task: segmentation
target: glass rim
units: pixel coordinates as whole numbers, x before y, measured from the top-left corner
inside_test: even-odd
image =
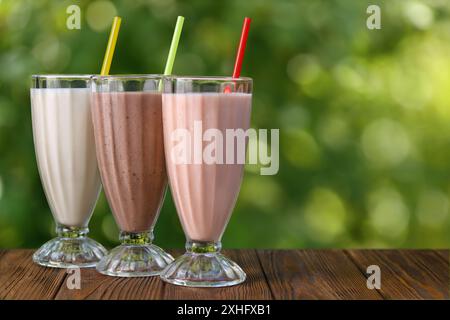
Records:
[[[74,80],[79,79],[89,79],[94,75],[92,74],[34,74],[30,76],[32,80],[39,79],[72,79]]]
[[[168,75],[163,77],[168,80],[183,80],[190,81],[188,80],[195,81],[213,81],[232,82],[249,82],[253,81],[253,79],[249,77],[244,77],[234,78],[230,76],[195,76],[175,75]]]
[[[118,74],[116,75],[92,75],[92,80],[96,81],[109,80],[127,80],[142,79],[157,80],[161,80],[164,76],[161,74]]]
[[[234,78],[230,76],[200,76],[178,75],[149,74],[122,74],[110,75],[88,74],[33,74],[30,79],[81,79],[104,80],[116,80],[139,79],[154,79],[159,80],[163,79],[172,80],[199,81],[211,81],[234,82],[246,82],[253,81],[253,79],[249,77],[244,77]]]

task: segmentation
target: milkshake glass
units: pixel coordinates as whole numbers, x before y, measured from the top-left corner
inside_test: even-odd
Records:
[[[172,263],[160,274],[164,281],[178,285],[200,287],[220,287],[233,285],[243,282],[246,276],[243,270],[235,263],[221,254],[221,239],[235,204],[242,180],[247,140],[245,133],[249,127],[250,121],[252,94],[252,80],[248,78],[204,77],[166,77],[164,81],[163,98],[163,120],[166,161],[171,191],[183,229],[187,239],[186,246],[187,252]],[[227,132],[233,134],[240,131],[241,139],[227,139]]]
[[[97,270],[101,273],[113,276],[130,277],[151,276],[156,275],[174,259],[159,247],[153,244],[153,229],[159,215],[167,185],[167,176],[165,166],[162,121],[162,105],[160,87],[161,75],[121,75],[119,76],[99,76],[93,78],[92,114],[98,164],[105,193],[116,222],[120,229],[121,245],[115,248],[97,264]]]
[[[101,183],[96,161],[94,137],[90,109],[90,75],[33,75],[30,93],[31,99],[33,134],[37,162],[40,176],[47,200],[56,223],[57,237],[49,241],[34,253],[33,258],[34,262],[44,266],[65,268],[74,266],[83,267],[93,267],[107,253],[104,247],[95,241],[87,237],[88,231],[88,224],[97,200],[101,187]]]

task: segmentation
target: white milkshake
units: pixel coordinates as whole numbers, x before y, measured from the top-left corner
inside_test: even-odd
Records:
[[[63,268],[76,266],[81,267],[93,267],[107,252],[102,245],[87,237],[88,231],[88,224],[100,191],[101,185],[99,172],[97,166],[93,128],[91,116],[90,75],[50,75],[48,76],[33,76],[30,93],[32,109],[32,120],[34,143],[38,167],[42,184],[57,227],[58,236],[44,244],[41,248],[34,253],[33,260],[40,265]]]
[[[49,205],[56,221],[62,225],[72,227],[86,227],[98,197],[101,185],[99,173],[97,167],[93,130],[90,107],[90,89],[86,88],[74,89],[59,88],[61,89],[31,89],[33,131],[36,155],[41,179]]]

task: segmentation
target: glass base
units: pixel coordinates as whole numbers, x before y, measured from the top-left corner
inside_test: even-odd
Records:
[[[142,277],[159,275],[166,266],[173,261],[173,257],[169,254],[159,247],[151,243],[153,237],[151,232],[139,233],[128,233],[122,232],[121,235],[122,244],[114,249],[98,263],[96,268],[98,272],[106,275],[120,277]]]
[[[246,275],[244,271],[234,262],[227,258],[219,252],[221,247],[220,242],[188,242],[186,246],[187,252],[173,262],[162,272],[160,276],[163,281],[176,285],[192,287],[223,287],[236,285],[245,281]]]
[[[86,228],[71,228],[58,226],[57,228],[58,236],[41,246],[33,255],[33,261],[38,264],[46,267],[65,268],[77,267],[84,268],[95,267],[102,257],[107,254],[107,250],[99,243],[94,240],[87,237],[88,229]]]

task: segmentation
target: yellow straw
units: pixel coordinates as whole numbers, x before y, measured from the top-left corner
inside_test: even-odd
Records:
[[[116,16],[114,18],[107,47],[103,62],[102,68],[101,71],[101,75],[108,75],[112,61],[113,56],[117,40],[121,22],[121,18]]]

